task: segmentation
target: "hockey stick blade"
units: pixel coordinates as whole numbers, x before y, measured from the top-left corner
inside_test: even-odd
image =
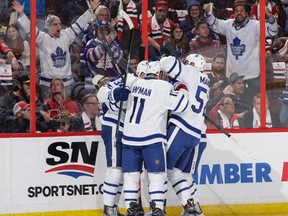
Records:
[[[134,25],[131,19],[127,13],[123,10],[121,10],[120,9],[119,14],[127,23],[129,27],[129,31],[130,30],[134,28]]]
[[[247,146],[242,144],[243,143],[239,143],[235,138],[236,137],[230,136],[232,137],[229,137],[236,145],[237,146],[241,149],[247,154],[250,159],[257,161],[259,161],[254,155],[252,151],[247,148]]]

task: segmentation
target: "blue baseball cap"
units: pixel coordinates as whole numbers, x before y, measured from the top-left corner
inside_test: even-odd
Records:
[[[99,26],[103,28],[104,27],[105,29],[105,27],[109,29],[110,27],[109,23],[107,21],[103,20],[98,20],[98,22]],[[95,20],[95,24],[97,27],[97,23]]]

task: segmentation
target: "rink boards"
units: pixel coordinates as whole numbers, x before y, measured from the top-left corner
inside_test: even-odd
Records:
[[[106,168],[104,147],[99,136],[68,136],[58,137],[1,138],[0,153],[0,215],[55,215],[60,216],[65,215],[74,216],[102,215],[102,189],[104,176]],[[288,147],[287,143],[288,133],[244,133],[242,134],[232,134],[232,138],[228,138],[221,134],[208,134],[209,142],[203,156],[196,179],[199,185],[198,192],[201,203],[205,215],[288,215]],[[167,215],[180,215],[181,207],[178,199],[170,188],[167,196],[168,202]],[[145,206],[148,206],[147,188],[144,180],[142,191]],[[124,207],[123,198],[119,207]]]

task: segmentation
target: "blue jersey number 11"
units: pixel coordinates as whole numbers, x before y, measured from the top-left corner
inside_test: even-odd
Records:
[[[136,117],[135,123],[138,124],[140,123],[140,121],[144,107],[145,101],[146,100],[142,98],[141,97],[139,101],[140,105],[138,106],[138,110],[136,110],[136,109],[138,102],[139,97],[138,99],[138,97],[134,97],[133,105],[133,109],[129,122],[131,123],[135,114],[135,112],[136,114],[137,112]]]

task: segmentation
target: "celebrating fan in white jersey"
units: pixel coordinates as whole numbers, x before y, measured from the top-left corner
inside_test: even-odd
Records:
[[[166,149],[168,174],[168,178],[172,185],[176,193],[179,197],[184,208],[183,215],[202,215],[202,211],[196,195],[191,187],[193,181],[192,174],[194,168],[199,162],[196,157],[201,155],[206,146],[206,142],[200,142],[201,137],[204,138],[206,137],[205,133],[206,127],[204,122],[205,106],[208,100],[209,88],[209,79],[206,74],[202,73],[205,63],[205,59],[201,55],[195,54],[191,54],[185,58],[188,65],[185,65],[172,56],[167,57],[163,57],[160,61],[161,68],[173,79],[182,83],[186,86],[189,94],[189,102],[188,109],[181,113],[176,113],[172,112],[169,120],[168,135],[168,144]]]

